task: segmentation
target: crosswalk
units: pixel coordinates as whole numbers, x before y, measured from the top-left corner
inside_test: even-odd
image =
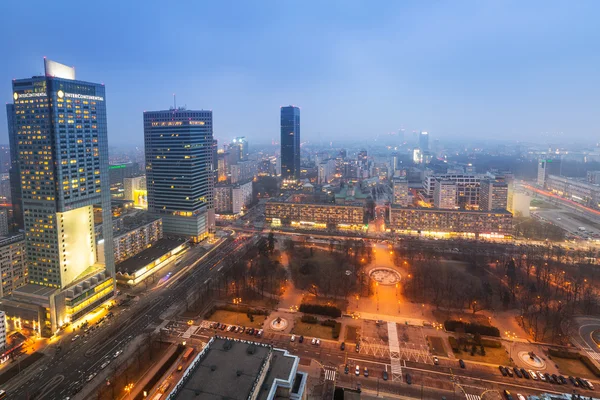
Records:
[[[336,377],[336,370],[334,369],[325,368],[325,380],[334,381],[335,381]]]
[[[596,352],[591,349],[587,350],[586,348],[586,352],[590,357],[591,358],[598,362],[600,362],[600,353]]]
[[[479,400],[482,398],[478,395],[477,395],[465,393],[466,399],[469,400]]]

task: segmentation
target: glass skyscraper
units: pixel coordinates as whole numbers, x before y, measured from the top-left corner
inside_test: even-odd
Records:
[[[74,68],[45,59],[45,76],[13,80],[13,129],[20,175],[29,277],[29,284],[15,292],[16,301],[35,302],[47,296],[48,301],[40,304],[51,318],[39,317],[40,330],[48,329],[54,332],[61,324],[75,320],[114,295],[114,258],[112,246],[112,226],[110,196],[108,181],[108,160],[105,86],[98,84],[76,80]],[[98,251],[94,228],[94,206],[101,207],[103,223],[103,252]],[[38,290],[41,286],[48,290]]]
[[[207,237],[214,227],[214,213],[213,196],[214,188],[213,155],[214,150],[212,116],[212,111],[202,110],[188,110],[180,108],[168,110],[144,112],[144,131],[147,187],[148,195],[148,210],[163,219],[163,232],[191,237],[194,240],[201,240]]]
[[[20,176],[18,150],[17,146],[18,140],[16,136],[15,119],[15,105],[10,103],[6,104],[7,113],[8,131],[10,151],[11,163],[9,171],[11,197],[13,216],[13,220],[12,222],[17,230],[24,229],[23,222],[23,218]]]
[[[300,108],[293,106],[281,107],[281,174],[283,178],[292,180],[299,179],[300,175]]]

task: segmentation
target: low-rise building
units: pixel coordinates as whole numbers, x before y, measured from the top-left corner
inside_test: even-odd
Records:
[[[365,208],[361,203],[338,205],[340,204],[330,203],[311,202],[310,196],[294,195],[284,200],[275,199],[268,201],[265,208],[265,215],[267,222],[274,226],[292,226],[300,228],[363,229]]]
[[[140,176],[130,177],[124,177],[124,189],[123,200],[132,200],[135,207],[146,209],[147,207],[147,199],[146,178],[145,174]]]
[[[15,289],[27,283],[27,269],[25,251],[25,240],[23,234],[18,234],[10,237],[0,238],[0,270],[1,276],[0,297],[3,297],[11,293]]]
[[[116,265],[116,277],[118,282],[128,285],[133,286],[138,284],[165,266],[170,262],[175,260],[180,254],[188,248],[188,240],[183,238],[171,239],[167,238],[163,238],[154,243],[148,248],[137,254]]]
[[[282,349],[278,349],[266,344],[244,340],[230,339],[216,336],[211,339],[186,370],[166,398],[168,400],[193,400],[238,399],[266,400],[281,399],[301,400],[307,397],[305,390],[308,374],[298,371],[300,358],[293,355]]]
[[[500,238],[509,238],[512,234],[512,214],[505,210],[492,211],[456,210],[450,210],[431,208],[409,208],[392,205],[390,209],[390,228],[397,232],[411,234],[422,234],[436,236],[448,236]]]
[[[480,200],[479,209],[485,211],[508,209],[508,196],[509,186],[507,182],[499,180],[487,179],[481,180],[480,189]]]

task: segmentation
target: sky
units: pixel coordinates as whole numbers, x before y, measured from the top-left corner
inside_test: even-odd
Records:
[[[11,79],[42,74],[44,57],[76,67],[77,79],[105,83],[108,115],[109,145],[143,144],[142,111],[170,108],[175,92],[178,106],[213,110],[215,137],[224,142],[236,136],[246,136],[251,143],[275,141],[279,134],[279,106],[292,104],[301,107],[301,141],[361,139],[404,129],[408,132],[424,130],[440,140],[483,137],[512,140],[541,140],[549,134],[573,141],[595,141],[600,138],[599,90],[600,86],[600,1],[500,1],[316,0],[194,1],[112,0],[94,1],[3,1],[0,7],[0,100],[12,101]],[[0,112],[0,143],[8,143],[5,111]]]

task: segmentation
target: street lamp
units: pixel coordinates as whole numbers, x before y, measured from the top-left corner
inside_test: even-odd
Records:
[[[129,397],[130,393],[134,386],[134,384],[132,383],[130,383],[126,385],[124,389],[127,393],[126,397]]]

